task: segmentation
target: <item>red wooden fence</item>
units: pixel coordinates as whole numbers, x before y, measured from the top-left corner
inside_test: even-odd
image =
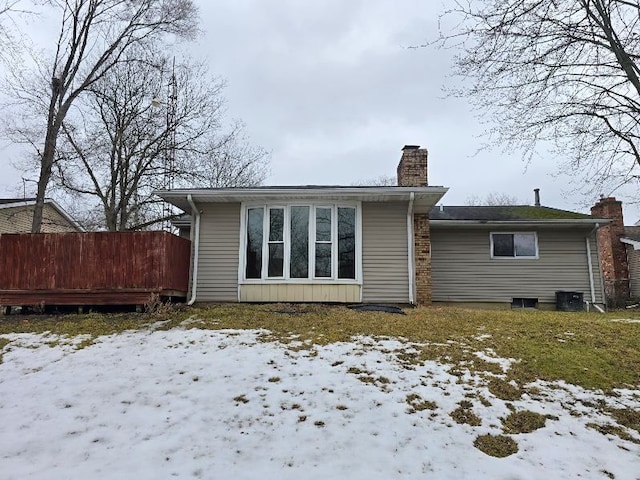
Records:
[[[28,234],[0,234],[0,305],[29,305],[38,304],[61,305],[139,304],[147,302],[153,294],[168,297],[186,297],[189,283],[190,241],[165,232],[93,232],[86,233]]]

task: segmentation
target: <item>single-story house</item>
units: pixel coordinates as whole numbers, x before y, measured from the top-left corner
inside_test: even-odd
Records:
[[[36,200],[35,198],[2,198],[0,201],[0,234],[7,233],[27,233],[31,232],[32,223]],[[77,222],[63,209],[53,199],[46,199],[43,210],[43,217],[41,229],[42,233],[51,233],[82,232],[86,230]]]
[[[437,207],[448,188],[428,185],[428,150],[415,146],[405,146],[397,170],[398,186],[359,187],[345,186],[311,186],[165,190],[156,193],[191,216],[179,219],[181,235],[189,234],[193,241],[191,301],[212,302],[319,302],[423,304],[446,302],[523,306],[555,305],[557,291],[580,292],[588,303],[603,304],[604,298],[595,230],[609,220],[540,206],[482,207]]]

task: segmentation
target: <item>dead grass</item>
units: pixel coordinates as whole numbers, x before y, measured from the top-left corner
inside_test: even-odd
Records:
[[[630,409],[611,409],[608,411],[614,419],[620,424],[630,429],[632,429],[640,433],[640,412],[636,410]]]
[[[490,434],[488,435],[483,435],[476,438],[474,442],[474,446],[486,454],[494,457],[503,458],[509,456],[518,452],[518,447],[517,442],[510,437],[502,435],[495,436]]]
[[[482,422],[480,418],[473,412],[471,402],[465,401],[459,402],[459,407],[450,413],[450,416],[459,424],[467,424],[471,426],[480,426]]]
[[[536,430],[544,427],[547,419],[544,415],[534,412],[525,410],[523,411],[513,412],[505,418],[503,420],[503,428],[505,433],[513,434],[526,433],[530,433]]]
[[[11,342],[10,341],[6,339],[0,338],[0,365],[2,362],[2,351],[6,345],[7,345]]]
[[[488,388],[490,392],[498,398],[507,401],[515,401],[521,398],[522,394],[522,390],[517,386],[504,380],[497,378],[491,378],[488,382]]]
[[[586,426],[599,432],[604,435],[611,435],[616,436],[623,440],[638,444],[640,444],[640,441],[629,434],[624,428],[619,425],[609,424],[604,424],[590,423]]]
[[[407,395],[406,401],[410,406],[409,413],[414,413],[418,411],[431,410],[437,410],[437,404],[432,401],[425,400],[418,394],[412,393]]]
[[[339,306],[272,304],[268,305],[222,304],[199,308],[163,309],[162,313],[148,314],[69,315],[54,317],[7,317],[0,319],[0,333],[31,332],[39,333],[47,331],[62,335],[90,334],[93,338],[133,329],[143,329],[153,322],[166,321],[159,329],[173,329],[189,317],[199,319],[189,328],[230,329],[264,329],[270,331],[263,336],[264,341],[278,341],[311,352],[315,346],[350,340],[355,335],[400,337],[413,344],[416,351],[397,355],[409,367],[416,366],[427,360],[447,361],[461,375],[467,370],[479,373],[499,374],[497,365],[475,357],[474,352],[492,349],[498,357],[515,359],[506,377],[521,386],[537,379],[550,381],[561,380],[588,388],[608,391],[617,387],[636,388],[640,383],[640,323],[610,322],[621,313],[606,314],[534,311],[496,311],[438,307],[406,309],[406,316],[377,312],[359,312]],[[640,318],[640,312],[624,312],[625,317]]]

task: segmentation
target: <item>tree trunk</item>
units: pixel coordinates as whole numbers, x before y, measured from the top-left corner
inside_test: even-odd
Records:
[[[43,212],[46,195],[46,190],[51,176],[55,155],[56,144],[55,140],[57,132],[53,133],[54,125],[49,125],[44,150],[41,160],[40,174],[37,186],[36,203],[34,209],[31,233],[40,233],[42,224]]]

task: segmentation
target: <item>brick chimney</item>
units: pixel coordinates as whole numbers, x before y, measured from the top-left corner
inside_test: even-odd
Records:
[[[418,186],[423,187],[428,185],[427,167],[428,163],[428,154],[427,149],[422,149],[418,146],[414,145],[405,145],[402,150],[402,156],[397,168],[397,180],[398,186]]]
[[[415,279],[415,300],[418,305],[430,305],[432,300],[431,269],[430,242],[430,226],[428,213],[414,213],[414,249]],[[397,168],[397,182],[400,187],[428,187],[428,177],[427,173],[428,161],[428,154],[427,150],[414,145],[405,145],[402,150],[402,156]]]
[[[615,306],[621,306],[630,297],[628,264],[625,245],[619,239],[624,236],[624,225],[622,207],[622,202],[617,200],[613,197],[606,197],[599,200],[591,209],[591,215],[600,218],[612,219],[610,223],[600,228],[597,233],[601,265],[607,302]]]

